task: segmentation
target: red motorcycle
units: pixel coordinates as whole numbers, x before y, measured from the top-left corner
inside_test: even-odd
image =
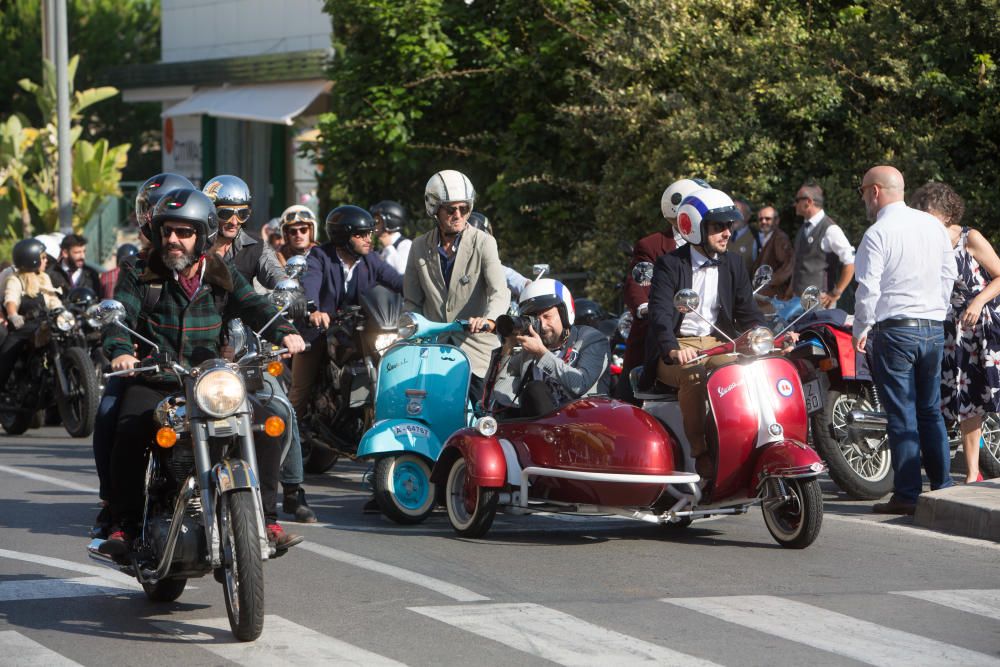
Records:
[[[458,431],[448,439],[431,475],[442,490],[450,522],[459,536],[479,537],[487,533],[499,508],[510,514],[550,512],[624,516],[666,526],[685,527],[698,517],[746,513],[750,507],[760,503],[768,530],[780,545],[791,548],[807,548],[818,536],[824,511],[817,478],[827,468],[806,442],[808,426],[802,388],[794,364],[775,353],[773,333],[757,327],[730,343],[708,351],[705,355],[735,352],[732,362],[712,371],[707,381],[710,409],[708,434],[716,465],[713,481],[703,489],[690,456],[675,396],[642,393],[643,409],[603,397],[578,399],[543,417],[499,422],[490,414],[479,418],[475,427]],[[698,296],[692,290],[681,290],[674,303],[683,312],[697,312]]]

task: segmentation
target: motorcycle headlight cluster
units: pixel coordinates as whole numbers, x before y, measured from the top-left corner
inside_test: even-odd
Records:
[[[378,354],[381,355],[394,343],[400,338],[398,333],[394,332],[386,332],[376,335],[374,342],[374,347]]]
[[[239,408],[245,399],[246,391],[242,379],[233,371],[226,368],[219,368],[205,373],[196,382],[194,392],[198,406],[211,416],[218,418],[229,416]]]
[[[750,331],[747,336],[747,342],[750,352],[755,355],[760,356],[771,352],[774,348],[774,333],[765,327],[757,327]]]
[[[70,332],[76,324],[76,318],[74,314],[66,309],[56,314],[54,321],[56,328],[63,332]]]

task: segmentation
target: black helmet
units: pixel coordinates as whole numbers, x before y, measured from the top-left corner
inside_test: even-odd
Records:
[[[30,271],[38,269],[41,265],[42,259],[42,255],[46,253],[45,245],[40,241],[33,238],[18,241],[14,246],[12,253],[12,259],[16,270],[23,271]]]
[[[124,260],[128,259],[130,257],[137,256],[140,251],[136,245],[129,243],[124,243],[117,248],[116,255],[116,265],[121,266]]]
[[[493,234],[491,224],[487,216],[478,211],[474,211],[469,214],[467,224],[491,235]]]
[[[360,207],[352,205],[342,205],[330,212],[326,219],[326,231],[329,239],[336,247],[347,247],[351,236],[355,234],[374,231],[375,225],[372,215],[367,211]]]
[[[169,220],[188,222],[196,228],[197,241],[194,248],[195,255],[201,256],[214,241],[218,230],[218,221],[214,203],[208,196],[196,189],[185,188],[173,191],[162,197],[152,209],[152,245],[158,252],[162,247],[162,239],[161,228],[163,223]]]
[[[370,211],[375,220],[381,219],[387,232],[398,232],[402,230],[404,225],[408,223],[408,215],[402,205],[395,201],[389,200],[384,200],[371,207]]]
[[[69,304],[82,310],[97,302],[98,298],[96,293],[88,287],[75,287],[68,292],[67,299]]]
[[[592,300],[583,298],[579,298],[574,300],[576,312],[576,322],[587,326],[596,327],[599,322],[608,319],[608,314],[598,303]]]
[[[194,189],[194,185],[186,178],[180,175],[172,173],[162,173],[150,178],[141,185],[137,192],[135,204],[135,211],[137,220],[143,233],[148,239],[152,240],[149,228],[151,210],[156,203],[165,193],[181,188]]]
[[[252,200],[251,192],[247,183],[238,177],[230,175],[220,175],[211,178],[202,190],[205,194],[209,196],[217,206],[232,205],[230,206],[250,205]]]

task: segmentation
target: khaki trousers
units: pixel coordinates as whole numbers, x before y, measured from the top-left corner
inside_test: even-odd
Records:
[[[288,396],[298,418],[301,419],[308,407],[312,391],[318,375],[326,362],[326,338],[321,336],[312,345],[308,351],[296,354],[292,359],[292,381]]]
[[[707,457],[707,445],[705,435],[705,425],[707,409],[707,399],[706,382],[708,371],[731,361],[731,354],[713,356],[688,365],[667,364],[661,359],[658,366],[657,376],[660,381],[678,389],[678,400],[682,415],[685,433],[689,442],[691,456],[697,460],[699,474],[706,476],[711,470],[711,462]],[[678,338],[680,349],[694,349],[700,351],[715,347],[723,342],[711,336],[698,336]]]

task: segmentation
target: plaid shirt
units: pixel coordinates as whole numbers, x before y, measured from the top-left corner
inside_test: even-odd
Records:
[[[125,324],[156,343],[162,352],[168,352],[186,366],[219,356],[223,323],[234,317],[239,317],[256,330],[268,321],[277,311],[265,296],[256,293],[248,282],[236,269],[211,252],[204,257],[206,264],[201,286],[190,300],[171,271],[165,267],[158,254],[127,268],[123,267],[115,291],[115,298],[124,305],[126,312]],[[125,354],[133,354],[133,337],[118,326],[105,330],[104,349],[110,359]],[[273,342],[279,343],[286,335],[296,333],[295,328],[279,317],[264,334]],[[149,284],[160,281],[164,284],[159,299],[149,312],[141,312]],[[214,294],[220,292],[228,293],[224,314],[218,311]],[[144,342],[136,341],[139,345],[139,359],[153,352]],[[150,379],[154,382],[171,376]]]

